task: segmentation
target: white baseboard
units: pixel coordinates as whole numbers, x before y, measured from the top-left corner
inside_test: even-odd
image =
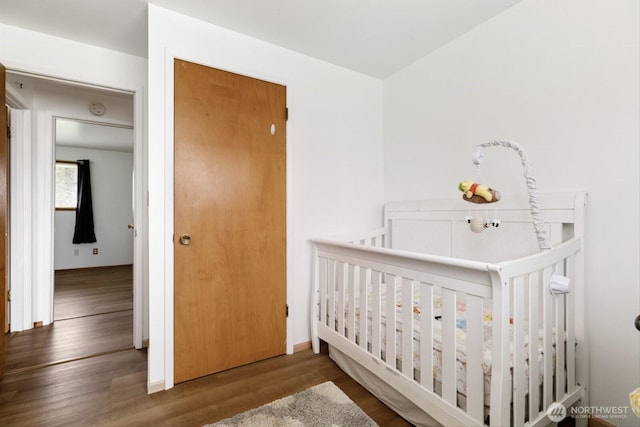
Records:
[[[154,383],[149,383],[147,386],[147,394],[151,394],[166,390],[165,389],[165,382],[163,381],[158,381]]]

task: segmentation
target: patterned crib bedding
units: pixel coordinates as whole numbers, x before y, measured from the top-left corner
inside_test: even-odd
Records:
[[[456,364],[457,390],[462,396],[466,396],[466,324],[467,320],[465,302],[463,298],[457,301],[456,308]],[[491,363],[492,355],[492,322],[493,318],[490,306],[491,301],[486,300],[483,310],[483,361],[482,365],[484,374],[484,402],[488,407],[490,400]],[[442,312],[441,299],[439,295],[434,295],[432,303],[434,319],[433,324],[433,376],[436,388],[441,384],[442,375]],[[413,333],[414,349],[420,349],[420,320],[423,310],[419,292],[414,291],[413,305],[412,309],[414,328]],[[396,292],[396,350],[397,360],[396,364],[398,369],[402,355],[401,341],[402,329],[402,322],[400,316],[403,308],[400,287]],[[543,379],[543,347],[542,332],[540,332],[536,350],[537,362],[539,367],[537,380],[538,386],[542,385]],[[386,330],[386,286],[382,285],[381,290],[381,331]],[[420,354],[414,350],[412,359],[413,361],[414,379],[418,380],[420,376]],[[529,388],[529,349],[528,336],[525,336],[526,358],[526,388]],[[356,341],[360,342],[358,336],[360,316],[359,304],[356,299],[356,316],[355,331]],[[372,313],[369,309],[367,325],[368,333],[367,341],[370,347],[372,331]],[[381,349],[385,360],[384,350],[386,346],[386,335],[382,333]],[[371,307],[371,292],[367,292],[370,300],[367,306]],[[555,364],[555,346],[552,355]],[[513,329],[510,330],[511,336],[513,336]],[[513,347],[510,354],[513,356]]]

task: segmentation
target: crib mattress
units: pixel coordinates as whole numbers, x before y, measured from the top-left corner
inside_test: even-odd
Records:
[[[457,390],[460,395],[466,396],[466,320],[466,305],[464,300],[458,300],[456,306],[456,364]],[[490,307],[490,301],[486,300],[483,316],[483,346],[484,398],[485,405],[489,405],[490,399],[491,364],[492,352],[492,327],[491,323],[493,318]],[[436,389],[440,383],[442,378],[442,323],[440,319],[442,314],[441,299],[436,294],[433,298],[433,373]],[[411,309],[413,313],[414,326],[413,333],[414,349],[420,349],[420,319],[423,311],[419,293],[415,292]],[[401,343],[402,325],[400,314],[403,310],[401,290],[398,288],[396,292],[396,348],[397,360],[396,364],[398,368],[402,353]],[[539,387],[543,383],[543,346],[542,335],[540,331],[536,352],[536,361],[539,367],[537,381]],[[385,286],[381,286],[381,330],[384,331],[386,327],[386,297]],[[412,357],[414,374],[414,379],[418,380],[420,376],[420,354],[414,350]],[[368,310],[367,330],[368,330],[367,342],[370,343],[372,332],[372,312]],[[355,333],[356,339],[359,343],[358,335],[360,318],[360,309],[356,300],[356,316]],[[525,372],[526,376],[526,389],[529,385],[529,357],[527,356]],[[384,350],[386,346],[386,335],[382,333],[381,349],[383,349],[383,359],[385,359]],[[529,354],[528,336],[525,337],[526,354]],[[555,362],[555,347],[554,349],[553,359]],[[371,307],[370,300],[367,307]],[[513,357],[513,349],[511,351]]]

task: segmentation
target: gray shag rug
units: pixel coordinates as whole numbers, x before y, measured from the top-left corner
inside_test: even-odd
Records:
[[[331,382],[326,382],[301,392],[283,398],[249,411],[204,427],[253,427],[274,426],[285,427],[320,426],[377,427],[376,423],[370,418],[336,386]]]

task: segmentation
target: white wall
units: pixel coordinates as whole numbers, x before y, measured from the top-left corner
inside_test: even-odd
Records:
[[[586,243],[586,318],[590,347],[590,404],[600,406],[629,406],[628,394],[640,385],[640,334],[633,326],[634,317],[640,313],[639,240],[639,91],[639,2],[635,0],[525,0],[384,81],[384,111],[385,199],[409,199],[433,196],[456,196],[458,181],[474,177],[475,170],[469,158],[475,145],[496,138],[511,139],[523,145],[532,159],[541,192],[584,189],[589,192]],[[485,150],[486,160],[480,171],[485,182],[506,194],[525,191],[518,155],[509,150],[492,147]],[[627,424],[630,420],[607,420],[614,423]]]
[[[123,90],[134,94],[133,114],[136,154],[134,161],[137,176],[136,189],[138,194],[136,207],[137,247],[141,258],[146,229],[143,190],[146,186],[145,178],[143,142],[144,134],[144,95],[146,84],[147,60],[141,58],[6,25],[0,23],[0,60],[10,71],[21,71],[78,82]],[[32,242],[24,242],[30,244],[28,263],[22,270],[29,281],[14,280],[12,271],[12,312],[11,327],[16,331],[31,328],[34,321],[42,321],[46,324],[52,321],[53,241],[53,156],[53,126],[41,126],[29,136],[31,150],[18,171],[30,185],[24,188],[20,196],[30,217],[22,218],[32,232]],[[141,344],[145,327],[143,322],[147,317],[143,312],[144,307],[141,289],[134,291],[134,335]],[[53,115],[51,111],[36,111],[32,116],[36,124],[50,121]],[[137,281],[143,289],[147,279],[144,275],[145,266],[134,271]],[[23,228],[12,228],[12,232]]]
[[[172,69],[174,56],[206,65],[286,85],[289,111],[287,132],[288,238],[288,301],[290,308],[288,328],[288,351],[292,350],[293,344],[310,340],[309,322],[311,259],[310,237],[328,232],[366,228],[379,225],[382,199],[382,85],[381,81],[236,33],[149,4],[149,255],[150,265],[164,268],[152,268],[150,272],[150,304],[149,389],[156,390],[173,385],[173,296],[172,135]]]
[[[97,242],[89,244],[72,244],[75,225],[75,211],[55,211],[54,229],[54,270],[104,266],[133,264],[133,232],[126,226],[133,223],[132,198],[132,185],[133,153],[82,148],[56,147],[56,159],[72,161],[83,159],[91,160],[91,179],[94,225]],[[98,255],[93,254],[93,248],[98,248]]]

